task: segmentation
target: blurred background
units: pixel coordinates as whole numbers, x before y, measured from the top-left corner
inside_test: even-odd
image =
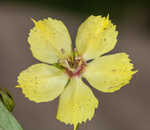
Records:
[[[79,130],[150,130],[150,88],[149,84],[150,72],[150,10],[150,2],[144,0],[135,1],[127,0],[123,1],[119,0],[115,0],[111,1],[107,0],[51,0],[15,0],[11,1],[5,0],[1,0],[0,3],[0,87],[2,88],[6,87],[12,94],[17,104],[13,113],[24,129],[25,130],[73,130],[72,126],[68,125],[67,126],[55,119],[56,115],[58,99],[51,102],[37,104],[25,98],[20,89],[15,88],[16,84],[17,76],[22,70],[35,63],[39,62],[32,57],[27,40],[29,31],[33,26],[31,19],[32,17],[38,20],[43,18],[50,17],[56,18],[62,20],[68,28],[74,44],[75,37],[78,27],[89,15],[101,15],[105,16],[109,13],[112,22],[117,25],[117,29],[119,32],[118,43],[115,49],[110,53],[121,52],[125,52],[129,53],[132,60],[139,72],[135,75],[130,84],[121,89],[121,90],[111,94],[106,94],[93,89],[92,89],[94,93],[99,100],[100,104],[93,119],[85,124],[81,125]]]

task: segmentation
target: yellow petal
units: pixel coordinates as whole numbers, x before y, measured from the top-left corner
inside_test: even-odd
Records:
[[[33,21],[35,25],[31,30],[28,39],[28,41],[30,45],[30,47],[34,57],[43,62],[50,63],[56,63],[58,59],[65,58],[72,54],[71,40],[67,29],[63,23],[59,20],[48,18],[46,19],[37,21],[33,20]]]
[[[81,24],[78,30],[77,36],[76,39],[76,46],[79,53],[81,55],[87,60],[95,58],[99,56],[112,50],[115,46],[116,45],[118,32],[116,30],[116,26],[112,24],[110,20],[109,21],[109,16],[105,18],[106,17],[96,16],[91,16]]]
[[[74,77],[76,78],[72,78],[70,82],[61,95],[59,101],[59,103],[57,115],[57,119],[67,124],[71,124],[74,125],[74,130],[79,122],[80,123],[84,122],[88,119],[91,120],[94,115],[95,110],[98,106],[98,101],[93,94],[90,88],[84,84],[80,78],[78,77]]]
[[[62,71],[52,66],[44,64],[36,64],[29,67],[29,68],[20,73],[20,74],[18,77],[18,81],[19,85],[17,87],[23,88],[22,89],[22,90],[25,96],[31,100],[37,102],[37,103],[41,102],[45,102],[50,101],[54,99],[58,96],[59,96],[62,91],[64,90],[64,86],[66,85],[68,78],[68,76]]]
[[[132,71],[133,67],[133,64],[130,63],[130,59],[129,59],[127,54],[125,53],[117,53],[117,54],[100,57],[96,58],[95,60],[88,64],[86,70],[83,75],[89,82],[93,87],[101,91],[106,92],[113,92],[120,89],[122,87],[127,84],[128,84],[132,77],[132,75],[136,73],[136,71]]]

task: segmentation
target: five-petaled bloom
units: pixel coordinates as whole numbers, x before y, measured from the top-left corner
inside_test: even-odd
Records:
[[[33,56],[40,61],[45,63],[41,63],[30,66],[30,67],[19,74],[18,79],[18,87],[20,87],[27,98],[38,103],[41,102],[47,102],[56,99],[59,95],[59,102],[57,114],[56,118],[61,121],[65,123],[74,125],[74,130],[79,123],[86,122],[87,119],[91,120],[94,115],[95,110],[98,106],[98,101],[94,95],[89,87],[82,81],[82,76],[95,88],[103,92],[110,93],[119,90],[123,86],[129,83],[133,74],[137,73],[133,69],[133,64],[131,64],[127,54],[125,53],[119,53],[111,55],[103,56],[102,55],[112,50],[116,46],[118,32],[116,30],[116,26],[112,24],[108,17],[94,16],[89,16],[81,25],[78,30],[76,40],[76,49],[72,49],[72,45],[70,37],[68,32],[64,24],[59,20],[49,18],[42,20],[37,21],[33,20],[35,26],[31,30],[28,39]],[[90,60],[92,62],[86,62]]]

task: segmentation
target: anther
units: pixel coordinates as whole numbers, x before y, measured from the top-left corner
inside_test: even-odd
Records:
[[[65,51],[62,47],[61,49],[61,53],[64,54],[65,52]]]

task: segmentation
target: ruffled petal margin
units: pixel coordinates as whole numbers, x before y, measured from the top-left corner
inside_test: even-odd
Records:
[[[28,98],[33,101],[38,103],[41,102],[47,102],[53,100],[59,96],[64,89],[65,86],[68,80],[68,76],[62,71],[52,66],[44,64],[36,64],[34,65],[33,65],[28,68],[20,73],[18,77],[18,86],[16,87],[22,88],[23,94]]]
[[[59,100],[59,104],[57,113],[57,117],[56,118],[61,121],[65,123],[66,124],[70,124],[74,125],[74,130],[75,130],[78,124],[79,123],[86,122],[87,119],[91,120],[94,115],[95,111],[95,110],[98,106],[98,101],[94,95],[89,87],[85,85],[79,77],[73,77],[70,82],[61,95]]]
[[[93,87],[103,92],[109,92],[107,93],[113,92],[118,90],[125,85],[129,83],[132,77],[137,71],[132,71],[133,67],[134,68],[132,63],[130,63],[131,60],[129,59],[127,54],[125,53],[118,53],[116,54],[99,57],[94,60],[90,63],[88,64],[86,70],[83,75],[89,82]]]
[[[109,16],[105,17],[97,16],[93,16],[93,15],[89,17],[88,17],[86,21],[81,24],[78,30],[76,40],[76,47],[79,54],[80,55],[86,60],[94,59],[95,58],[110,51],[115,47],[117,40],[118,31],[116,31],[116,26],[112,24],[110,20],[109,21]]]
[[[70,56],[72,53],[72,45],[70,36],[66,27],[60,20],[53,19],[49,17],[49,18],[37,21],[36,21],[32,19],[35,25],[30,31],[28,39],[33,56],[39,60],[39,61],[47,63],[55,63],[60,59],[66,58]]]

